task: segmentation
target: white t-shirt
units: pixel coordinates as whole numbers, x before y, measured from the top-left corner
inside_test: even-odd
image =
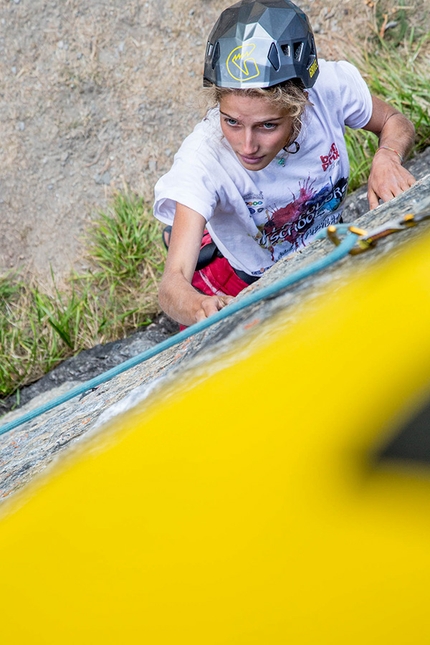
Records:
[[[221,131],[218,108],[213,109],[184,141],[174,158],[173,167],[155,185],[154,216],[166,224],[173,223],[176,201],[201,214],[207,220],[207,228],[218,247],[234,268],[259,276],[282,257],[308,244],[320,229],[339,221],[348,184],[349,164],[344,137],[345,125],[354,128],[361,128],[369,122],[372,112],[372,100],[367,86],[356,68],[347,62],[329,62],[321,60],[319,76],[313,88],[308,91],[312,106],[306,107],[301,131],[297,139],[301,149],[295,154],[279,153],[266,168],[255,171],[247,170],[242,165]]]

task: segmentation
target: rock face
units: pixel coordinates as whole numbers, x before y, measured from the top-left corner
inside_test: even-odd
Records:
[[[109,381],[33,419],[0,437],[1,452],[0,471],[0,496],[5,498],[22,486],[72,445],[89,433],[98,432],[107,419],[149,396],[154,389],[183,378],[186,372],[198,364],[208,364],[214,352],[218,354],[233,347],[238,338],[244,337],[277,312],[283,311],[286,319],[292,321],[298,316],[303,305],[312,301],[323,292],[327,293],[348,282],[352,273],[363,272],[385,255],[401,247],[430,226],[427,220],[418,225],[380,240],[375,248],[357,256],[349,256],[320,273],[302,281],[276,296],[255,304],[212,326],[206,330],[128,370]],[[372,211],[361,215],[353,222],[361,228],[370,230],[409,212],[417,213],[430,206],[430,174],[419,181],[406,193]],[[258,291],[284,277],[329,254],[333,248],[326,239],[316,242],[288,259],[279,262],[257,283],[248,288],[239,298]],[[84,375],[87,379],[91,373],[72,368],[70,361],[61,368],[73,382],[62,383],[62,391],[69,389]],[[133,344],[141,353],[145,339],[132,338],[118,355],[123,360],[131,355]],[[87,366],[100,360],[97,356],[106,354],[106,348],[96,348],[87,358]],[[363,201],[360,196],[352,195],[348,207],[349,214],[360,208]],[[21,416],[24,411],[23,407],[1,418],[3,423]],[[25,409],[39,406],[42,401],[39,397],[32,400]],[[428,168],[428,154],[419,158],[423,168]],[[62,380],[53,374],[47,377],[50,382],[58,383]],[[55,398],[59,390],[48,392],[48,398]]]

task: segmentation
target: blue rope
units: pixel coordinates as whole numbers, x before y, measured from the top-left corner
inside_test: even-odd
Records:
[[[0,435],[4,434],[17,427],[74,398],[110,380],[116,376],[176,345],[196,334],[248,307],[265,299],[270,298],[296,283],[317,273],[330,266],[345,257],[355,245],[358,235],[350,232],[335,249],[325,257],[320,259],[290,275],[258,291],[253,292],[239,300],[235,300],[226,307],[207,318],[193,325],[138,355],[120,364],[98,376],[83,383],[64,394],[42,405],[14,420],[0,426]],[[319,233],[318,238],[324,237],[326,228]],[[338,232],[344,232],[343,226],[341,231],[337,228]]]

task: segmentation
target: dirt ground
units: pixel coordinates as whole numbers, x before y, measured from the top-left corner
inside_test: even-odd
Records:
[[[233,2],[225,0],[0,0],[0,207],[2,226],[0,242],[0,271],[13,267],[26,266],[43,281],[52,268],[57,276],[66,275],[80,264],[82,231],[96,210],[104,207],[113,191],[128,186],[151,202],[155,181],[170,167],[175,151],[203,113],[201,76],[205,44],[210,29],[220,12]],[[373,0],[308,0],[300,5],[309,15],[314,28],[320,57],[336,58],[347,56],[352,44],[370,35],[375,9]],[[426,0],[418,0],[407,6],[416,21],[423,15]],[[394,1],[387,0],[385,8],[395,7]]]

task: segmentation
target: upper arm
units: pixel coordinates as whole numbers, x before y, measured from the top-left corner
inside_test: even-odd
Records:
[[[185,279],[190,283],[194,272],[201,246],[203,233],[206,223],[205,218],[197,212],[188,207],[178,203],[177,202],[165,270],[166,274],[178,273],[182,274]]]

